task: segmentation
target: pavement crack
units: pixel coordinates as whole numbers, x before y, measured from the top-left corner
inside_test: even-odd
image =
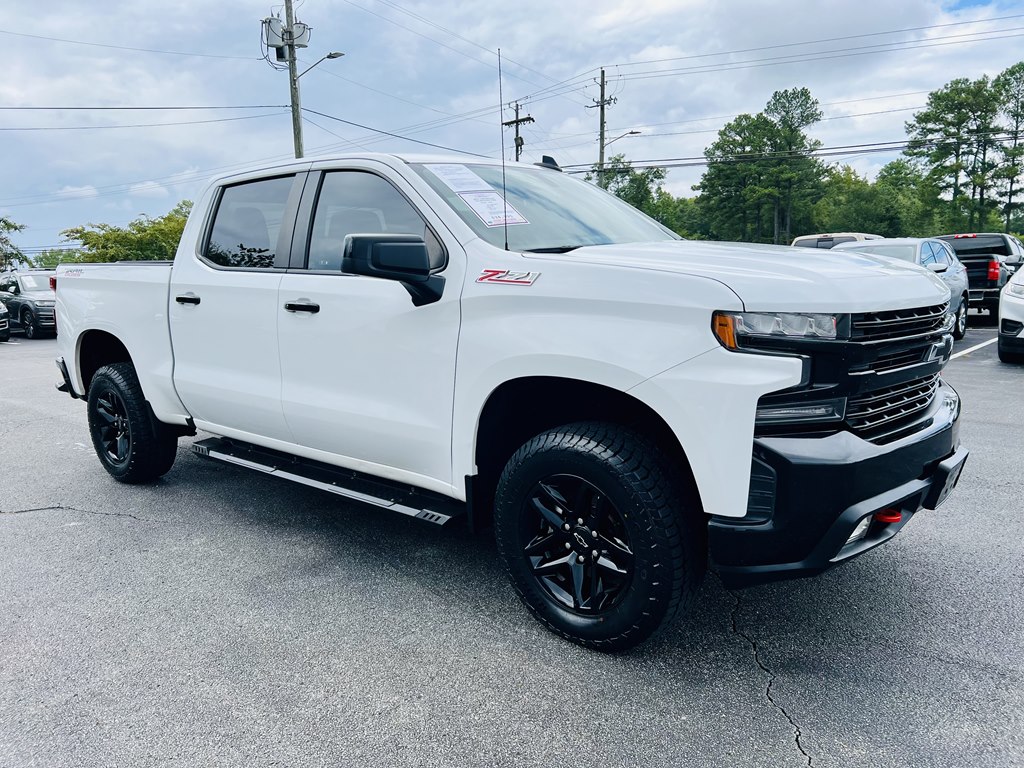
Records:
[[[35,512],[58,511],[69,511],[83,514],[106,517],[121,517],[133,519],[139,522],[155,524],[172,524],[172,521],[163,520],[139,517],[130,513],[114,512],[102,512],[84,509],[76,507],[63,505],[51,505],[46,507],[31,508],[16,510],[0,510],[0,514],[26,514]]]
[[[812,757],[804,748],[802,741],[802,732],[798,723],[774,697],[772,691],[776,679],[775,675],[762,660],[757,642],[753,637],[739,628],[738,616],[741,605],[741,596],[736,590],[725,590],[734,597],[735,603],[731,616],[731,625],[732,633],[746,640],[752,650],[754,660],[757,665],[769,678],[765,690],[765,697],[786,719],[794,731],[795,745],[800,754],[806,759],[808,768],[813,768]]]

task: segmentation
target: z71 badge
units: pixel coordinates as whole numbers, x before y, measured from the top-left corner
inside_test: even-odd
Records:
[[[494,283],[512,285],[519,285],[528,286],[534,283],[541,273],[537,272],[519,272],[507,270],[493,269],[484,269],[476,281],[478,283]]]

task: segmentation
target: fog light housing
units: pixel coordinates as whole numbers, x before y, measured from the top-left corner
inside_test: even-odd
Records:
[[[868,532],[872,518],[870,515],[861,519],[857,524],[852,533],[846,542],[846,545],[859,541],[865,538]]]

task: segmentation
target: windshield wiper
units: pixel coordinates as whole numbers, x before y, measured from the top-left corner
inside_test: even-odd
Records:
[[[568,245],[545,247],[525,249],[525,252],[540,253],[553,253],[557,254],[562,253],[566,253],[576,249],[582,247],[582,243],[581,245]]]

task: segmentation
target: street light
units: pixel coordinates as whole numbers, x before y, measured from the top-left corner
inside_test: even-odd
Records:
[[[630,130],[602,144],[600,150],[598,172],[598,182],[600,186],[604,187],[604,166],[605,148],[617,140],[628,136],[641,134],[641,131],[637,130]]]
[[[298,82],[300,77],[326,59],[339,58],[345,54],[338,52],[330,52],[301,73],[296,75],[296,52],[291,33],[289,33],[289,42],[287,46],[289,73],[294,146],[296,158],[302,158],[304,153],[302,133],[301,114],[301,102]],[[289,1],[287,5],[289,31],[293,27],[293,21],[291,17],[291,6]]]
[[[334,59],[342,57],[346,54],[334,51],[327,54],[301,72],[296,77],[296,80],[325,60],[330,59]]]
[[[609,146],[613,142],[630,135],[638,135],[642,132],[638,130],[631,130],[618,136],[604,143],[605,147]]]

